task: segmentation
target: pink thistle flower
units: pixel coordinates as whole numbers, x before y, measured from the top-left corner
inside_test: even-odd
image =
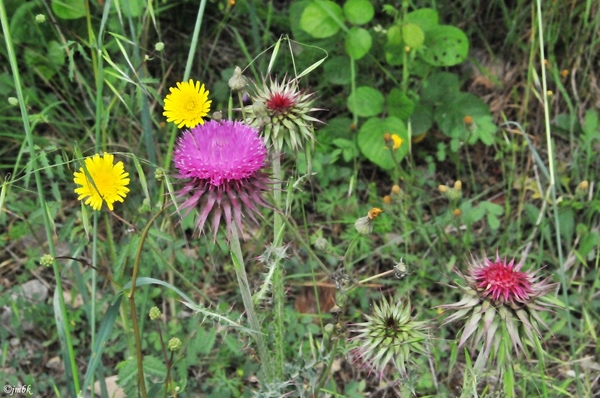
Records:
[[[467,286],[456,285],[463,293],[462,299],[457,303],[438,306],[443,309],[456,310],[453,314],[446,318],[442,326],[463,318],[466,323],[460,335],[459,348],[470,339],[472,347],[480,350],[476,366],[483,366],[494,348],[495,357],[509,359],[511,355],[508,344],[503,344],[501,336],[506,336],[517,354],[525,350],[521,337],[525,337],[533,344],[542,337],[538,324],[547,327],[536,311],[548,310],[548,304],[544,305],[538,299],[550,292],[556,287],[557,283],[548,283],[548,278],[540,281],[536,271],[522,271],[522,262],[515,264],[514,259],[507,263],[506,258],[502,260],[497,253],[495,261],[485,258],[482,262],[473,258],[466,275],[455,269],[458,274],[467,282]],[[502,346],[504,350],[503,355],[498,355]]]
[[[260,170],[265,166],[267,151],[256,129],[239,122],[227,121],[210,121],[184,132],[178,141],[174,153],[174,163],[179,172],[178,178],[188,179],[185,186],[179,191],[178,196],[192,195],[180,206],[185,210],[184,217],[194,208],[198,208],[199,214],[195,227],[201,235],[206,221],[210,218],[215,239],[222,218],[226,222],[228,240],[235,227],[242,232],[242,218],[247,216],[258,224],[255,214],[260,214],[257,206],[269,207],[262,196],[270,183],[268,176]]]

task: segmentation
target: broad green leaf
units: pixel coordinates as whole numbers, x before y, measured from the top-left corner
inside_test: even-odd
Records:
[[[347,105],[350,111],[360,117],[368,117],[378,115],[383,111],[384,97],[378,90],[368,86],[363,86],[356,89],[356,92],[350,95],[347,100]]]
[[[397,66],[402,65],[404,61],[404,57],[405,47],[400,39],[400,44],[393,44],[388,41],[384,46],[386,62],[392,66]]]
[[[345,49],[348,55],[355,60],[360,59],[366,55],[370,49],[372,45],[372,38],[370,34],[367,30],[362,28],[355,27],[350,30],[346,36],[345,41]]]
[[[486,201],[480,202],[480,206],[484,209],[489,213],[497,216],[501,216],[504,212],[504,208],[502,206],[492,202]]]
[[[350,84],[351,80],[350,59],[345,56],[338,56],[330,59],[324,65],[324,74],[325,78],[329,83],[339,85],[343,85]]]
[[[433,9],[429,8],[424,8],[408,13],[404,19],[403,23],[413,23],[419,26],[422,30],[426,32],[438,26],[439,21],[439,17],[437,11]]]
[[[365,0],[347,0],[343,7],[343,10],[345,14],[348,21],[354,24],[361,25],[368,23],[373,18],[374,14],[374,8],[371,1]]]
[[[395,168],[395,163],[390,149],[385,145],[384,136],[385,133],[394,134],[398,135],[403,141],[402,145],[392,153],[398,162],[408,154],[408,133],[404,122],[401,119],[391,116],[385,119],[371,118],[360,128],[357,139],[359,148],[366,158],[383,169],[388,170]]]
[[[440,72],[432,74],[423,84],[423,87],[421,93],[421,102],[426,104],[437,105],[450,101],[460,93],[460,89],[459,85],[458,76],[455,74],[447,72]]]
[[[312,36],[316,38],[326,38],[331,36],[338,32],[343,23],[344,17],[343,12],[341,7],[332,1],[324,0],[318,0],[311,3],[305,8],[300,20],[300,27]]]
[[[462,63],[466,58],[468,54],[469,44],[467,37],[461,30],[453,26],[443,25],[434,28],[426,32],[425,39],[425,44],[426,48],[422,55],[424,60],[434,66],[452,66]]]
[[[47,79],[49,79],[56,74],[65,63],[66,57],[65,51],[61,44],[55,41],[49,41],[47,47],[28,47],[25,51],[25,58],[28,66],[36,69],[38,73],[39,73]],[[45,51],[45,55],[38,51]]]
[[[493,144],[495,134],[497,129],[490,114],[488,106],[479,98],[469,93],[460,93],[456,97],[443,103],[435,110],[434,119],[440,129],[448,136],[462,142],[474,143],[480,140],[487,145]]]
[[[417,136],[425,133],[430,130],[433,124],[434,116],[433,107],[420,103],[415,106],[415,108],[410,118],[412,131],[412,136]]]
[[[86,14],[86,9],[85,0],[52,0],[52,4],[51,2],[53,12],[61,19],[76,19],[84,17]]]
[[[406,122],[410,118],[413,113],[415,106],[414,102],[405,94],[400,90],[396,88],[392,88],[388,96],[387,101],[388,114],[391,116],[395,116]]]
[[[402,37],[405,44],[413,49],[420,49],[423,45],[425,40],[425,36],[424,32],[418,25],[411,23],[407,23],[402,26]]]
[[[395,46],[401,46],[403,42],[402,41],[402,31],[400,27],[396,25],[392,25],[387,31],[387,40],[390,45]]]

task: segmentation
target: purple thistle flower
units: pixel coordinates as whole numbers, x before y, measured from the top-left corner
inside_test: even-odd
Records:
[[[199,214],[195,227],[201,235],[206,222],[210,217],[215,240],[222,217],[227,225],[227,235],[229,240],[235,227],[242,232],[242,217],[247,216],[258,223],[254,213],[260,215],[257,206],[269,207],[262,197],[263,192],[267,190],[270,180],[267,174],[262,172],[267,154],[265,146],[256,129],[242,123],[225,120],[221,122],[209,121],[190,130],[185,131],[178,141],[174,153],[174,163],[179,172],[177,178],[188,179],[185,186],[178,192],[178,197],[192,195],[180,206],[185,210],[184,217],[194,208],[198,208]]]

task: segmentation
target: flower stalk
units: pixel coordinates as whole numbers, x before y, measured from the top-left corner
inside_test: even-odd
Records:
[[[276,365],[275,369],[278,380],[283,376],[284,360],[284,304],[285,300],[283,268],[277,256],[274,261],[275,268],[273,280],[273,289],[275,312],[274,310],[275,324],[275,361]],[[282,195],[282,186],[283,172],[281,168],[281,161],[278,153],[273,160],[273,174],[275,181],[273,188],[273,192],[275,208],[274,213],[274,239],[273,246],[277,247],[281,246],[285,228],[280,210],[283,208]]]
[[[274,379],[263,335],[254,306],[244,263],[243,255],[241,249],[237,228],[232,228],[232,234],[230,242],[230,247],[232,259],[240,291],[250,326],[254,332],[253,337],[257,345],[260,360],[266,383],[270,383]]]

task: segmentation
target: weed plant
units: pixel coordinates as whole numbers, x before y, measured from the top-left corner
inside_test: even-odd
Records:
[[[0,239],[1,372],[7,394],[74,397],[92,393],[99,396],[264,397],[410,397],[591,397],[599,391],[599,200],[596,184],[600,130],[597,77],[599,8],[594,2],[383,2],[372,0],[233,1],[0,1],[1,38],[0,111]]]

